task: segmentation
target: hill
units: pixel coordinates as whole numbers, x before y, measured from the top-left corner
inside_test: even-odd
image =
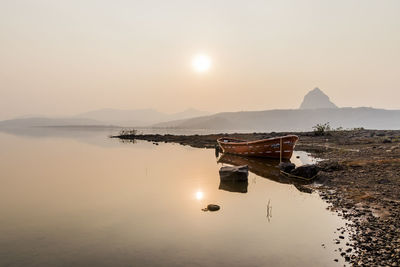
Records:
[[[332,127],[354,128],[358,127],[362,127],[370,129],[400,129],[400,110],[390,110],[361,107],[359,108],[333,108],[311,109],[301,109],[297,110],[291,109],[238,112],[230,112],[218,113],[210,116],[206,116],[183,120],[179,120],[163,123],[159,123],[152,126],[156,127],[178,128],[185,129],[201,129],[255,131],[310,131],[315,124],[329,122]]]
[[[311,109],[330,108],[337,108],[337,106],[332,102],[331,102],[329,97],[317,87],[312,90],[305,95],[303,101],[300,106],[300,109]]]
[[[166,121],[184,119],[209,114],[208,112],[201,111],[193,109],[188,109],[178,113],[170,114],[163,113],[152,109],[124,110],[114,109],[100,109],[68,117],[63,117],[51,118],[39,116],[35,117],[25,116],[8,120],[0,121],[0,129],[5,129],[33,127],[64,126],[110,126],[135,127],[148,126],[152,124]]]
[[[201,116],[208,115],[208,112],[201,111],[194,109],[187,109],[181,112],[170,114],[165,113],[152,109],[137,109],[131,110],[109,109],[101,109],[79,114],[75,117],[95,120],[100,122],[104,124],[109,124],[125,126],[147,126],[156,123],[174,120],[184,119]]]

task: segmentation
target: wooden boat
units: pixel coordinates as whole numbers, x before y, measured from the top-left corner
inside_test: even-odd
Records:
[[[295,135],[289,135],[285,136],[272,138],[253,141],[249,141],[243,140],[224,137],[217,140],[218,143],[224,153],[234,154],[244,156],[250,156],[261,157],[289,159],[291,158],[294,148],[299,138]]]

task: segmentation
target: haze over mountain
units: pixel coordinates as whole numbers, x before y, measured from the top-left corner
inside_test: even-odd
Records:
[[[169,114],[165,113],[152,109],[123,110],[117,109],[101,109],[88,112],[77,115],[76,117],[95,120],[103,124],[109,124],[125,126],[147,126],[152,124],[166,121],[184,119],[207,115],[209,115],[209,112],[201,111],[191,108],[182,111],[177,113]]]
[[[165,127],[187,129],[211,129],[220,130],[261,131],[310,131],[315,124],[329,122],[332,127],[338,127],[351,128],[362,127],[372,129],[400,129],[400,110],[390,110],[369,108],[365,107],[353,108],[338,108],[319,88],[315,88],[306,95],[299,109],[282,109],[259,111],[231,112],[217,113],[217,114],[184,120],[180,120],[156,124],[155,127]]]
[[[317,87],[316,87],[305,95],[303,101],[300,106],[300,109],[309,109],[328,108],[337,108],[337,106],[332,102],[331,102],[329,97]]]
[[[110,126],[135,127],[148,126],[152,124],[168,121],[184,119],[207,115],[210,113],[204,111],[200,111],[192,108],[190,108],[181,112],[169,114],[157,111],[153,109],[122,110],[116,109],[101,109],[66,117],[50,118],[42,116],[23,116],[10,120],[0,121],[0,127],[28,127],[51,126],[93,126],[97,125]]]
[[[306,94],[299,109],[279,109],[259,111],[224,112],[210,115],[206,112],[190,109],[178,113],[168,114],[151,109],[126,110],[112,109],[101,109],[88,112],[69,117],[55,118],[46,118],[42,117],[32,118],[22,118],[0,122],[0,128],[11,127],[66,126],[105,126],[170,128],[183,129],[195,129],[241,131],[310,131],[315,124],[329,122],[332,127],[354,128],[359,127],[374,129],[400,129],[400,110],[388,110],[363,107],[355,108],[338,108],[320,88],[315,88]]]
[[[315,124],[329,122],[332,127],[338,127],[351,128],[362,127],[370,129],[400,129],[400,110],[387,110],[362,107],[360,108],[345,108],[323,109],[285,110],[276,110],[237,112],[218,113],[214,115],[157,124],[156,127],[163,127],[187,129],[212,129],[224,131],[224,130],[257,131],[310,131]]]

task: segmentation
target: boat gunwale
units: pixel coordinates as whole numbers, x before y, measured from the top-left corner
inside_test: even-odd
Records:
[[[296,138],[295,142],[299,141],[299,137],[295,135],[284,135],[286,136],[267,138],[268,139],[263,139],[251,141],[226,137],[222,137],[217,139],[217,142],[221,145],[245,145],[261,143],[265,142],[269,142],[275,140],[285,139],[292,138]],[[225,140],[229,140],[240,141],[238,142],[223,142],[224,138]]]

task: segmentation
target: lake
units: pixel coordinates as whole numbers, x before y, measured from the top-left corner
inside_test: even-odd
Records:
[[[0,266],[338,266],[344,263],[334,241],[336,228],[344,226],[345,220],[326,209],[328,205],[315,193],[304,193],[292,184],[279,181],[273,169],[269,170],[259,166],[261,162],[250,163],[249,183],[238,187],[220,184],[218,168],[229,163],[216,159],[214,150],[193,148],[174,144],[163,144],[155,145],[149,142],[124,143],[107,137],[113,130],[100,130],[92,131],[59,129],[57,134],[44,128],[41,134],[0,132]],[[300,159],[293,158],[297,165],[312,160],[303,152],[296,152]],[[205,212],[200,210],[211,203],[218,204],[222,208],[216,212]]]

